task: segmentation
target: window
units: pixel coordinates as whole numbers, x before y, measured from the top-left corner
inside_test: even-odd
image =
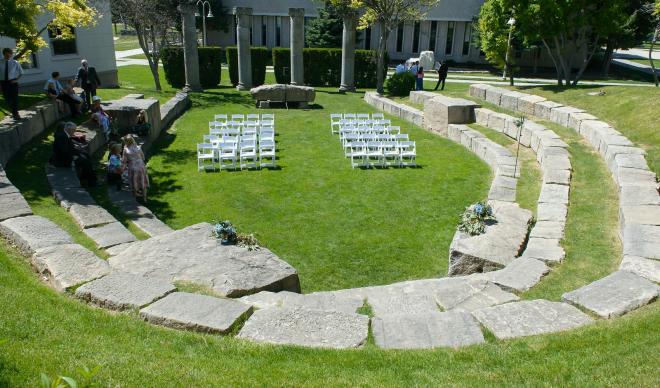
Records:
[[[419,20],[414,22],[413,35],[413,47],[412,51],[415,53],[419,52],[420,29],[420,24]]]
[[[471,44],[471,41],[472,23],[467,22],[465,26],[464,34],[462,51],[462,55],[466,56],[469,55],[470,48]]]
[[[276,46],[279,47],[281,46],[281,17],[277,16],[279,17],[276,17]]]
[[[261,16],[262,23],[261,38],[261,43],[264,47],[265,46],[267,45],[267,21],[266,16]]]
[[[437,21],[432,21],[431,23],[431,27],[429,41],[429,46],[428,50],[431,51],[435,51],[436,42],[437,28]]]
[[[20,62],[21,67],[25,70],[38,68],[37,57],[35,53],[32,53],[29,58],[28,61],[24,62]]]
[[[453,49],[454,32],[455,26],[455,22],[451,21],[449,23],[448,21],[447,34],[445,52],[446,55],[452,55]]]
[[[402,52],[403,44],[404,24],[400,23],[397,28],[397,35],[396,48],[396,52]]]
[[[370,50],[371,48],[371,28],[369,27],[364,30],[365,38],[365,48],[366,50]]]
[[[71,32],[74,38],[68,39],[64,39],[60,37],[62,33],[61,29],[55,28],[48,28],[48,34],[51,42],[52,50],[54,56],[61,55],[77,54],[77,47],[75,35],[76,33],[74,28],[71,28]]]

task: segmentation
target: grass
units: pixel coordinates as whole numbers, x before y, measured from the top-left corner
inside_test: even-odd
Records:
[[[43,92],[37,92],[35,93],[19,93],[19,110],[27,108],[41,101],[46,98]],[[7,116],[11,116],[11,112],[3,97],[0,100],[0,120],[4,119]]]
[[[648,66],[650,66],[650,62],[649,62],[648,58],[644,59],[640,58],[639,59],[635,58],[633,59],[627,59],[627,60],[638,63]],[[658,59],[654,59],[653,61],[656,68],[656,69],[660,69],[660,60]]]
[[[118,39],[114,41],[115,51],[122,51],[127,50],[136,49],[140,48],[137,36],[133,35],[118,35],[117,37]]]

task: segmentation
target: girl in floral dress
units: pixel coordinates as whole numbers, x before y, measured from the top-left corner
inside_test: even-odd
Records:
[[[134,196],[143,198],[146,203],[147,189],[149,186],[149,181],[146,169],[144,154],[135,141],[132,135],[128,134],[124,139],[124,147],[122,159],[123,168],[128,171],[129,180]]]

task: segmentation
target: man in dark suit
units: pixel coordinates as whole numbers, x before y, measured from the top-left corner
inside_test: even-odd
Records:
[[[442,62],[437,69],[438,76],[439,78],[434,90],[437,90],[440,84],[442,83],[442,87],[441,90],[444,90],[445,84],[446,79],[448,74],[448,64],[444,61],[442,61]]]
[[[88,108],[91,104],[92,97],[96,95],[97,87],[101,85],[101,82],[99,78],[95,68],[88,65],[86,58],[81,61],[81,66],[78,70],[75,80],[75,82],[80,84],[85,93],[85,98]]]
[[[96,177],[88,153],[84,151],[85,144],[75,141],[72,137],[76,128],[76,124],[69,122],[59,122],[54,135],[53,150],[53,154],[50,161],[54,166],[59,167],[70,168],[73,161],[81,182],[85,182],[87,186],[92,187],[96,185]]]

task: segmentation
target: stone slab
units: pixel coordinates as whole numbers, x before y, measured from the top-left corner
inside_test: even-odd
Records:
[[[334,311],[349,313],[355,313],[364,303],[364,298],[343,293],[331,292],[321,292],[309,294],[302,294],[286,291],[276,292],[262,291],[258,293],[241,297],[241,301],[260,309],[284,307],[289,308],[303,308],[311,310]]]
[[[0,196],[0,221],[16,217],[32,215],[33,214],[31,208],[27,202],[24,198],[21,193],[17,192],[2,194]]]
[[[136,218],[131,218],[131,222],[142,231],[151,237],[170,233],[174,231],[173,229],[163,222],[157,218],[152,214],[147,215],[143,215]]]
[[[151,323],[173,328],[210,333],[228,334],[240,322],[250,316],[253,310],[252,306],[235,300],[218,298],[210,296],[181,292],[174,292],[144,308],[140,312],[140,317]]]
[[[11,182],[7,177],[5,172],[3,170],[0,176],[0,195],[15,193],[19,192],[19,191]]]
[[[540,260],[548,264],[555,264],[563,261],[565,255],[565,251],[560,245],[558,239],[536,238],[529,238],[527,245],[522,257]]]
[[[82,206],[95,205],[96,203],[86,189],[79,187],[56,187],[52,189],[52,193],[57,203],[66,210],[70,210],[71,206],[77,204]]]
[[[486,90],[493,87],[492,85],[486,84],[471,84],[469,88],[469,92],[470,96],[486,100]]]
[[[519,300],[517,296],[509,292],[503,290],[493,283],[485,279],[473,278],[467,277],[443,278],[439,280],[433,290],[436,303],[444,309],[454,311],[464,311],[468,312],[486,307]]]
[[[625,206],[621,205],[619,209],[620,230],[625,230],[626,225],[630,224],[651,225],[660,225],[660,206],[653,205]]]
[[[276,344],[342,349],[360,347],[366,343],[368,335],[369,318],[364,315],[331,311],[309,310],[301,308],[274,308],[256,311],[245,324],[237,337],[255,341]]]
[[[371,323],[374,339],[377,346],[387,349],[427,349],[439,347],[447,347],[456,348],[485,342],[483,335],[477,322],[469,313],[459,312],[433,312],[435,313],[415,314],[411,315],[405,314],[390,315],[373,318]]]
[[[505,339],[535,335],[558,332],[576,328],[594,322],[591,318],[574,307],[568,304],[543,300],[531,300],[511,303],[490,307],[472,312],[476,319],[495,335],[499,339]]]
[[[618,269],[630,272],[654,282],[659,283],[660,281],[660,260],[649,259],[636,256],[624,255],[623,259]]]
[[[570,185],[571,177],[571,170],[565,169],[547,168],[549,169],[544,169],[543,173],[543,177],[542,179],[544,184],[549,184]]]
[[[105,249],[117,245],[137,241],[137,239],[128,229],[118,222],[113,222],[108,224],[91,228],[83,229],[83,232],[95,242],[100,249]]]
[[[61,168],[55,167],[48,165],[46,168],[46,175],[49,182],[51,188],[77,187],[81,187],[80,182],[75,172],[72,168]]]
[[[545,120],[550,120],[551,114],[552,109],[558,108],[563,106],[563,105],[555,102],[546,100],[547,101],[539,101],[534,104],[534,115]]]
[[[31,216],[20,217],[8,219],[0,222],[0,233],[12,243],[24,252],[30,254],[34,254],[37,249],[58,245],[73,243],[71,236],[51,221],[40,216],[31,215]]]
[[[72,287],[97,279],[110,273],[110,269],[107,261],[101,259],[92,252],[78,244],[65,244],[44,248],[38,249],[32,257],[32,263],[39,273],[46,278],[53,287],[60,291],[64,291]]]
[[[529,95],[519,98],[517,109],[520,112],[531,116],[535,114],[535,104],[541,102],[546,101],[546,99],[542,97],[535,95]]]
[[[447,128],[449,124],[465,124],[474,122],[474,109],[481,107],[472,101],[463,99],[451,98],[441,95],[436,96],[425,103],[423,115],[423,126],[444,136],[447,134]]]
[[[582,113],[585,111],[583,110],[569,106],[562,106],[564,107],[559,107],[551,109],[550,121],[554,122],[568,128],[569,120],[569,114]]]
[[[660,197],[656,188],[650,187],[620,186],[619,200],[620,206],[656,205],[655,206],[660,205]]]
[[[660,287],[646,279],[627,271],[618,271],[599,280],[573,291],[563,294],[562,300],[590,311],[604,318],[610,318],[622,315],[647,304],[657,298]]]
[[[74,219],[83,229],[112,223],[117,221],[109,212],[99,205],[94,205],[72,204],[69,211]]]
[[[509,291],[525,292],[540,282],[541,278],[547,274],[550,270],[543,262],[535,259],[521,257],[516,259],[510,263],[503,269],[486,274],[487,278],[492,282]]]
[[[109,260],[112,267],[127,272],[155,277],[169,281],[187,281],[210,287],[223,296],[238,297],[262,291],[279,291],[284,290],[299,292],[300,286],[296,270],[266,248],[250,251],[246,248],[229,245],[222,245],[212,234],[212,224],[202,223],[132,244],[130,247]]]
[[[554,221],[565,222],[567,217],[567,210],[568,208],[566,204],[542,203],[537,204],[537,221]]]
[[[501,102],[501,97],[502,93],[508,91],[505,89],[495,87],[491,87],[486,89],[486,101],[492,104],[497,105],[499,106]]]
[[[520,98],[527,96],[528,95],[515,91],[509,91],[502,93],[500,100],[500,106],[506,109],[514,111],[518,111],[518,102]]]
[[[530,238],[535,238],[556,239],[560,240],[564,237],[565,223],[561,221],[537,221],[532,229],[530,234]]]
[[[597,120],[598,118],[588,113],[584,112],[575,112],[569,113],[568,122],[568,127],[573,129],[578,132],[579,132],[582,122],[588,120]]]
[[[550,184],[545,184],[541,186],[541,190],[538,201],[540,203],[567,204],[569,200],[569,186],[564,185]]]
[[[115,310],[139,309],[163,297],[176,290],[176,287],[168,282],[156,279],[120,272],[112,272],[111,274],[83,285],[76,290],[75,295],[79,298],[97,306]]]

